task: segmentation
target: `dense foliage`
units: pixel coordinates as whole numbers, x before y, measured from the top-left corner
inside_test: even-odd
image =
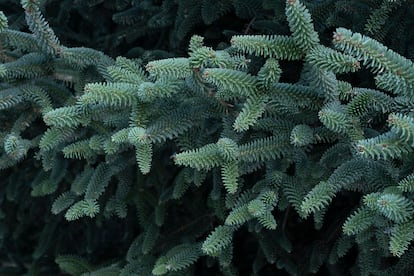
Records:
[[[58,1],[22,0],[0,2],[0,43],[0,273],[11,275],[55,275],[62,272],[73,275],[269,275],[278,272],[297,276],[314,273],[338,275],[406,275],[414,272],[412,241],[414,237],[414,65],[411,59],[414,43],[410,31],[414,11],[410,1],[344,1],[252,0],[200,1],[178,0],[152,1],[118,0]]]

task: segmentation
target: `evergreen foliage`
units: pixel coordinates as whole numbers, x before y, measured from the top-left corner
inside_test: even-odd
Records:
[[[393,16],[411,12],[410,1],[273,1],[267,0],[179,1],[62,1],[52,8],[53,1],[22,0],[13,2],[0,16],[0,184],[0,274],[53,275],[63,272],[72,275],[264,275],[284,272],[294,275],[320,274],[347,275],[393,275],[414,273],[412,262],[414,231],[414,116],[413,111],[414,65],[408,53],[412,46],[409,33],[400,46],[395,43],[400,33],[392,34],[387,27],[410,23],[405,19],[401,22]],[[73,26],[64,24],[75,11],[89,24],[94,15],[110,11],[111,25],[105,16],[93,42],[75,47],[68,45],[75,40],[85,42],[84,34],[74,35]],[[120,47],[120,40],[138,41],[161,32],[157,46],[146,52],[141,48],[113,58],[101,51],[112,40],[111,47]],[[214,30],[226,16],[250,21],[244,31],[221,30],[228,40],[214,48],[207,46]],[[24,10],[26,29],[17,15],[19,4]],[[188,54],[179,49],[190,36]],[[356,9],[366,16],[353,24]],[[48,22],[47,12],[56,13],[62,7],[67,7]],[[204,29],[205,37],[192,34]],[[109,35],[112,24],[119,26]]]

